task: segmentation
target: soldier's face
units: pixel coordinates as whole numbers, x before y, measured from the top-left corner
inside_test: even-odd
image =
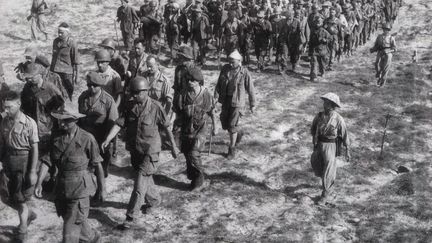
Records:
[[[108,69],[109,63],[110,62],[97,62],[97,64],[99,72],[104,72]]]
[[[139,43],[135,45],[135,51],[137,55],[142,55],[144,52],[144,45],[143,47],[142,43]]]
[[[64,40],[65,39],[67,38],[69,34],[68,31],[62,29],[58,29],[58,37],[59,37]]]
[[[193,89],[194,89],[200,86],[199,82],[194,80],[189,80],[188,83],[189,87]]]
[[[143,103],[148,97],[148,90],[142,90],[140,91],[136,91],[132,93],[132,95],[136,102],[141,103]]]
[[[334,107],[333,103],[325,99],[324,100],[323,107],[326,112],[330,111],[334,109]]]
[[[229,61],[230,65],[234,68],[236,68],[240,66],[241,62],[240,60],[234,59],[231,58]]]
[[[91,83],[87,83],[88,91],[93,95],[97,94],[101,91],[101,87]]]
[[[61,130],[66,131],[71,131],[76,125],[76,123],[77,121],[73,119],[63,119],[58,121],[59,127]]]
[[[21,104],[21,102],[18,98],[17,100],[13,100],[7,101],[4,102],[4,110],[6,114],[7,117],[15,117],[19,110],[20,110]]]
[[[336,10],[332,9],[330,12],[330,16],[333,16],[331,17],[336,16]]]
[[[121,2],[121,6],[126,6],[127,4],[127,2],[123,0],[119,1]]]
[[[151,60],[150,58],[147,62],[147,66],[149,73],[153,74],[156,73],[159,68],[158,69],[158,65],[156,61],[155,59],[154,61],[153,57]]]
[[[26,76],[25,81],[30,83],[34,85],[36,85],[40,83],[41,81],[42,83],[42,76],[40,74],[36,74],[38,75],[34,75],[33,77],[27,77]]]

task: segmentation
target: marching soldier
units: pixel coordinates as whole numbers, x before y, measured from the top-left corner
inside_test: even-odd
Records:
[[[329,33],[332,37],[329,41],[328,48],[329,46],[329,59],[327,68],[327,72],[332,70],[332,65],[337,54],[339,47],[338,48],[339,42],[339,36],[341,36],[340,24],[338,19],[336,16],[336,9],[332,8],[331,7],[329,17],[325,20],[324,25],[324,27]]]
[[[32,221],[36,219],[36,215],[29,206],[28,202],[31,198],[34,192],[34,188],[37,178],[36,172],[38,157],[38,144],[39,140],[37,124],[33,119],[23,113],[20,109],[21,103],[19,94],[12,91],[5,93],[4,102],[5,117],[1,120],[0,127],[0,160],[3,166],[2,177],[7,179],[6,185],[2,185],[0,192],[7,192],[2,197],[3,202],[18,211],[20,225],[14,230],[18,241],[25,242],[27,235],[28,224]]]
[[[168,18],[166,23],[165,30],[166,37],[168,44],[168,46],[170,49],[171,58],[168,66],[170,67],[173,65],[173,61],[176,60],[177,56],[177,51],[179,47],[180,43],[180,30],[181,26],[179,25],[178,20],[180,16],[179,8],[179,4],[177,3],[173,3],[170,5],[166,7],[171,9],[170,14]]]
[[[309,43],[310,69],[310,79],[312,82],[316,81],[317,76],[316,71],[318,65],[319,72],[319,76],[324,76],[325,72],[325,69],[327,65],[329,52],[328,48],[328,44],[332,38],[331,34],[323,27],[323,17],[320,15],[318,15],[315,21],[315,27],[312,31]]]
[[[123,94],[123,88],[121,78],[117,72],[111,68],[110,64],[111,60],[111,56],[109,52],[105,50],[100,50],[96,52],[95,58],[97,63],[98,71],[97,71],[102,79],[103,83],[101,86],[108,94],[114,98],[115,104],[119,108],[122,98]]]
[[[176,96],[180,94],[183,90],[187,90],[188,86],[189,74],[189,69],[190,71],[193,67],[197,67],[193,60],[193,51],[191,47],[182,45],[184,46],[180,46],[178,54],[179,64],[176,68],[175,70],[174,77],[174,83],[172,87],[174,91],[174,100],[176,100]]]
[[[74,85],[77,84],[78,72],[78,65],[80,64],[78,48],[75,40],[71,37],[69,25],[64,22],[59,25],[58,30],[58,36],[53,42],[53,51],[50,71],[57,73],[61,77],[63,86],[67,92],[70,100],[72,100],[72,96],[74,91]]]
[[[181,121],[181,137],[180,135],[181,152],[185,155],[187,167],[187,176],[190,181],[191,179],[191,190],[195,190],[201,187],[204,181],[204,176],[200,153],[205,143],[207,128],[207,117],[209,116],[212,121],[212,132],[215,136],[216,130],[213,108],[213,98],[207,89],[202,86],[204,80],[200,69],[195,67],[190,70],[189,71],[188,89],[183,91],[175,100],[173,109],[177,114],[177,119]]]
[[[138,25],[140,20],[136,11],[133,7],[129,6],[128,2],[130,1],[126,0],[120,0],[121,4],[117,11],[117,20],[120,24],[120,29],[122,33],[122,36],[125,47],[127,52],[131,51],[133,47],[135,32],[135,30]]]
[[[125,222],[119,226],[122,229],[129,229],[135,222],[137,215],[140,211],[145,201],[146,203],[146,213],[150,212],[151,208],[160,204],[161,198],[155,187],[153,179],[153,175],[157,170],[159,158],[159,154],[161,150],[161,141],[159,131],[160,128],[164,128],[172,145],[172,154],[175,159],[178,154],[178,150],[174,143],[174,139],[171,132],[168,128],[170,124],[160,103],[150,98],[148,94],[150,87],[149,81],[142,77],[135,77],[130,84],[130,88],[133,99],[129,101],[123,114],[117,121],[102,144],[102,149],[105,150],[110,142],[121,129],[122,127],[126,128],[126,149],[130,151],[131,155],[131,163],[136,173],[134,182],[134,186],[128,206]]]
[[[386,82],[389,70],[392,62],[392,58],[393,54],[396,50],[396,43],[394,37],[390,33],[391,27],[389,23],[383,24],[383,33],[377,36],[374,46],[370,49],[370,53],[377,52],[375,64],[377,83],[378,86],[382,87]]]
[[[240,21],[236,18],[236,13],[233,9],[228,12],[228,18],[222,25],[222,36],[224,45],[224,49],[227,56],[233,52],[234,50],[238,49],[239,37],[241,29],[240,25]]]
[[[63,242],[99,242],[101,236],[99,232],[91,227],[88,221],[88,217],[90,206],[90,196],[94,195],[97,187],[97,199],[102,202],[106,198],[105,181],[104,173],[101,164],[103,160],[100,154],[99,147],[95,139],[91,134],[80,128],[77,124],[77,120],[85,116],[77,112],[68,105],[61,110],[51,113],[54,118],[58,120],[59,130],[52,134],[51,142],[50,163],[47,161],[42,170],[42,177],[50,166],[56,166],[58,170],[55,194],[55,205],[58,216],[62,217],[64,222],[63,227]],[[97,184],[91,176],[96,173],[97,180]]]
[[[324,206],[333,194],[333,186],[335,181],[337,168],[336,157],[341,155],[341,151],[340,147],[343,143],[346,149],[346,158],[348,162],[350,160],[349,143],[347,128],[343,118],[335,109],[341,107],[339,96],[333,93],[328,93],[320,97],[324,103],[324,111],[318,113],[313,120],[311,128],[311,134],[313,138],[313,152],[311,156],[311,164],[315,175],[321,178],[322,182],[322,195],[317,203]]]
[[[255,53],[258,61],[257,66],[257,72],[261,72],[264,68],[264,59],[267,54],[267,50],[269,46],[270,38],[271,38],[272,30],[271,24],[268,20],[264,19],[265,15],[264,11],[260,11],[257,16],[257,21],[252,22],[252,26],[255,37],[254,41],[255,47]]]
[[[116,103],[111,95],[102,88],[106,86],[105,81],[98,72],[91,71],[86,75],[88,89],[81,94],[78,99],[78,111],[86,116],[79,120],[79,126],[94,136],[99,145],[101,145],[111,128],[119,117]],[[102,165],[104,176],[108,177],[108,168],[112,161],[113,149],[114,144],[110,143],[108,147],[103,150],[102,157],[103,158]]]
[[[297,65],[301,55],[304,47],[307,41],[307,37],[305,35],[305,29],[307,26],[307,32],[309,32],[306,21],[306,17],[304,23],[306,26],[302,25],[301,15],[299,10],[296,10],[294,14],[294,18],[288,22],[288,52],[290,56],[290,61],[292,68],[292,72],[296,72]]]
[[[247,69],[241,65],[242,57],[238,51],[235,51],[229,55],[229,60],[230,64],[226,64],[221,71],[217,82],[214,95],[215,99],[222,104],[222,108],[220,118],[223,130],[228,130],[230,138],[229,148],[227,158],[231,160],[231,159],[235,158],[236,150],[235,146],[241,139],[242,133],[239,129],[238,125],[240,117],[244,114],[245,100],[247,94],[249,97],[249,106],[252,113],[254,112],[255,104],[255,94],[253,82]]]
[[[33,40],[37,40],[38,38],[38,32],[40,32],[44,35],[45,39],[46,42],[48,38],[48,34],[46,28],[46,21],[45,16],[49,11],[49,9],[45,1],[46,0],[33,0],[32,2],[31,13],[27,18],[28,21],[32,20],[31,21],[31,39]]]
[[[205,65],[206,57],[206,50],[207,42],[210,37],[209,29],[211,28],[207,15],[203,14],[202,8],[196,5],[192,8],[193,14],[191,30],[191,38],[195,61],[201,65]]]
[[[140,40],[136,40],[138,41],[135,41],[135,50],[132,56],[129,61],[128,70],[126,74],[127,80],[129,80],[138,76],[143,76],[146,70],[147,72],[146,60],[148,56],[145,51],[145,47],[144,43]],[[129,85],[126,81],[125,86]]]
[[[161,15],[158,10],[157,5],[155,1],[150,1],[148,5],[143,5],[140,10],[140,19],[142,25],[140,29],[140,38],[144,39],[145,46],[148,52],[149,52],[153,49],[152,44],[152,40],[158,42],[160,37],[161,31],[162,22],[163,20]]]

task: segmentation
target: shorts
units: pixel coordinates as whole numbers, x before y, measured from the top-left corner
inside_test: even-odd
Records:
[[[232,105],[228,102],[224,101],[222,105],[222,109],[220,115],[220,119],[223,130],[227,130],[231,133],[235,133],[238,132],[238,124],[239,120],[242,115],[242,111],[241,113],[242,108],[238,107],[232,107]]]
[[[4,175],[4,186],[7,191],[9,201],[13,204],[19,203],[23,203],[31,199],[34,192],[34,186],[31,186],[29,182],[26,178],[27,168],[28,164],[29,156],[28,154],[24,154],[20,155],[9,155],[6,157],[4,165],[5,165]]]

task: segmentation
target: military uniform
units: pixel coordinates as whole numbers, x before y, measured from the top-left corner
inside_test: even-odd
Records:
[[[67,92],[70,99],[72,99],[74,89],[73,72],[75,67],[80,64],[78,48],[76,42],[71,37],[67,37],[67,39],[63,40],[59,37],[53,41],[53,51],[50,71],[57,73],[61,77],[63,86]]]
[[[299,60],[302,53],[303,46],[306,44],[306,38],[304,30],[302,26],[301,20],[299,18],[295,18],[290,22],[288,24],[288,52],[290,56],[290,62],[292,66],[292,70],[295,71]]]
[[[339,21],[337,17],[333,16],[326,19],[324,23],[324,27],[329,33],[332,37],[329,41],[328,45],[329,49],[329,53],[328,68],[330,70],[334,61],[335,58],[338,53],[339,47],[339,38],[341,35],[341,29]]]
[[[373,47],[370,51],[373,52],[377,52],[375,64],[376,77],[378,78],[377,85],[383,86],[386,82],[388,74],[392,61],[393,52],[397,51],[396,50],[396,43],[394,38],[392,35],[388,35],[380,34],[376,39],[375,43]]]
[[[173,98],[173,91],[171,87],[171,85],[167,78],[163,75],[161,71],[160,70],[153,76],[148,72],[150,71],[145,72],[143,77],[147,78],[149,81],[151,87],[148,92],[149,97],[161,103],[162,107],[166,107],[168,101],[172,102]]]
[[[204,178],[200,153],[205,143],[207,128],[207,117],[212,112],[213,106],[213,98],[206,88],[201,86],[199,94],[196,94],[192,91],[185,91],[180,94],[174,102],[173,108],[177,115],[177,119],[181,120],[181,134],[180,136],[181,152],[185,155],[187,167],[187,176],[189,180],[192,180],[192,188],[198,187],[202,185]]]
[[[58,216],[62,217],[64,222],[63,227],[63,242],[73,243],[84,242],[95,242],[99,236],[98,232],[89,225],[88,221],[88,217],[90,206],[90,196],[95,194],[97,185],[92,175],[94,166],[95,168],[103,160],[99,152],[99,147],[96,141],[92,135],[77,126],[70,137],[64,132],[59,132],[53,133],[52,137],[51,158],[52,164],[47,164],[50,166],[56,166],[58,170],[57,181],[55,192],[55,205]]]
[[[161,198],[155,187],[152,175],[157,171],[159,156],[161,149],[161,141],[159,133],[159,127],[168,127],[170,124],[162,107],[159,102],[149,98],[143,103],[138,103],[134,101],[129,102],[123,115],[116,122],[117,125],[126,129],[126,148],[131,154],[131,162],[133,167],[136,172],[136,178],[134,184],[134,188],[128,206],[126,217],[135,218],[140,211],[141,207],[145,202],[150,206],[155,206],[159,205]]]
[[[189,70],[198,66],[192,61],[188,61],[176,66],[175,70],[174,79],[174,83],[172,87],[174,92],[174,96],[173,97],[175,101],[177,95],[178,95],[183,91],[188,89],[189,74]]]
[[[92,97],[89,91],[84,91],[78,99],[78,108],[79,112],[87,116],[80,119],[79,124],[83,129],[92,134],[95,138],[99,145],[103,142],[111,128],[119,116],[116,104],[112,96],[102,89],[100,95],[96,97]],[[108,166],[111,164],[113,151],[113,146],[111,143],[110,147],[104,151],[102,155],[103,159],[102,166],[104,170],[105,177],[109,176],[108,175]]]
[[[240,21],[236,18],[234,18],[231,22],[228,18],[223,24],[222,29],[222,37],[224,38],[224,42],[225,46],[224,49],[227,56],[231,53],[236,49],[238,49],[240,31],[241,31]]]
[[[267,20],[263,20],[263,22],[252,22],[252,28],[255,36],[254,40],[255,50],[255,54],[257,58],[258,62],[258,69],[260,70],[264,68],[264,59],[267,54],[267,53],[272,32],[272,28],[271,23]]]
[[[46,40],[48,34],[46,28],[46,23],[45,14],[49,8],[44,0],[33,0],[31,10],[31,15],[28,17],[31,18],[31,37],[33,40],[37,40],[37,33],[40,32],[44,34]]]
[[[192,37],[191,38],[193,50],[194,60],[204,65],[206,60],[206,47],[208,39],[211,37],[209,32],[210,26],[210,24],[207,16],[203,14],[198,18],[192,19],[191,32]]]
[[[234,69],[228,64],[222,67],[215,89],[215,96],[218,97],[218,102],[222,104],[222,108],[220,116],[221,123],[224,130],[228,130],[230,133],[234,133],[238,132],[238,122],[244,111],[246,95],[247,93],[249,96],[249,101],[250,107],[255,107],[255,94],[253,82],[247,69],[241,66],[236,69]]]
[[[321,76],[323,76],[328,62],[328,54],[329,56],[328,43],[331,41],[332,37],[325,28],[321,26],[313,31],[312,31],[309,44],[310,68],[310,75],[311,81],[315,80],[317,76],[316,71],[318,65],[319,72]]]
[[[102,87],[115,101],[118,99],[119,95],[121,95],[123,91],[122,81],[120,76],[116,71],[111,68],[111,66],[108,66],[107,70],[104,72],[98,72],[103,80],[106,81],[103,83],[105,83]]]
[[[132,56],[129,62],[128,69],[131,73],[131,79],[135,77],[140,76],[142,77],[147,70],[147,67],[146,60],[148,56],[146,53],[144,53],[140,56],[136,55],[136,54]],[[125,84],[126,88],[128,84]]]
[[[109,66],[116,72],[120,75],[121,82],[122,80],[123,82],[126,78],[126,71],[128,70],[129,58],[130,57],[120,55],[120,54],[117,53],[112,56]]]
[[[140,18],[142,25],[140,31],[140,37],[144,39],[147,50],[148,51],[150,51],[151,47],[151,41],[155,39],[155,38],[158,40],[160,36],[162,21],[162,17],[158,10],[157,11],[156,6],[151,6],[143,5],[140,9]],[[154,1],[149,4],[154,4]]]
[[[10,206],[16,209],[19,203],[24,203],[30,199],[34,192],[34,186],[31,185],[27,179],[27,170],[29,169],[30,151],[33,145],[34,144],[39,142],[38,129],[36,122],[31,118],[19,110],[16,119],[5,117],[0,124],[0,159],[3,163],[3,171],[8,179],[7,187],[6,190],[8,197],[2,200]]]
[[[60,91],[50,82],[44,80],[40,88],[30,83],[26,83],[21,94],[21,98],[22,104],[21,108],[24,113],[32,118],[36,121],[38,127],[39,141],[39,158],[44,159],[50,159],[46,155],[50,152],[49,142],[52,130],[56,127],[50,113],[60,108],[64,104],[64,100]]]
[[[139,22],[139,18],[135,10],[130,6],[122,6],[118,8],[117,13],[117,21],[120,22],[120,29],[122,33],[122,35],[123,41],[125,46],[128,51],[132,50],[135,32],[135,27]]]
[[[181,27],[178,22],[179,15],[178,13],[170,16],[169,17],[165,27],[166,29],[165,31],[168,44],[168,46],[170,49],[171,55],[171,59],[176,59],[177,57],[177,49],[179,48],[180,42],[180,29]]]

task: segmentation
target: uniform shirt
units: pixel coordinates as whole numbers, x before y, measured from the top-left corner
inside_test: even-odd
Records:
[[[6,154],[7,150],[19,150],[30,151],[32,144],[39,142],[38,129],[35,121],[31,118],[20,111],[19,111],[15,120],[12,118],[6,117],[1,121],[0,126],[0,160]]]
[[[249,102],[251,107],[255,106],[255,94],[253,82],[247,69],[243,67],[239,67],[238,69],[233,69],[229,64],[225,64],[222,69],[216,85],[215,91],[219,96],[218,101],[223,104],[225,100],[231,103],[231,107],[237,107],[241,108],[245,106],[246,93],[249,95]]]
[[[50,155],[51,160],[42,160],[50,166],[55,165],[58,169],[58,173],[56,191],[56,197],[58,198],[75,199],[87,197],[93,195],[96,189],[96,185],[92,178],[91,171],[92,167],[96,166],[104,160],[101,158],[99,147],[94,137],[89,133],[77,126],[75,130],[70,137],[64,131],[58,131],[52,134],[52,143]]]
[[[133,8],[129,6],[120,6],[117,11],[117,21],[120,22],[120,29],[126,33],[132,33],[134,29],[135,28],[133,27],[139,23],[139,18],[134,8]]]
[[[117,107],[115,102],[111,95],[109,95],[106,91],[102,90],[99,96],[93,98],[88,89],[80,95],[78,99],[78,108],[79,112],[87,116],[80,119],[79,124],[82,128],[91,133],[95,137],[97,141],[102,142],[119,116]]]
[[[41,141],[48,141],[52,130],[54,125],[53,119],[51,116],[51,112],[55,111],[64,104],[64,101],[61,93],[56,86],[52,83],[44,80],[40,88],[30,83],[26,83],[21,94],[21,98],[22,104],[21,108],[24,113],[29,116],[36,121],[38,128],[39,137]]]
[[[252,25],[255,36],[255,45],[266,45],[270,39],[270,37],[272,33],[272,28],[271,23],[267,20],[263,20],[263,22],[252,22]]]
[[[378,51],[378,54],[386,54],[391,52],[396,51],[396,43],[394,37],[391,35],[385,36],[384,34],[380,34],[376,39],[375,43],[372,49],[372,51]]]
[[[207,89],[201,86],[200,93],[196,94],[195,95],[194,91],[189,90],[182,92],[174,102],[173,108],[177,115],[181,125],[181,133],[184,135],[200,135],[206,132],[206,123],[207,119],[206,115],[210,114],[213,108],[213,98]]]
[[[153,156],[161,151],[161,140],[159,132],[159,128],[164,127],[168,127],[170,124],[165,112],[160,103],[150,98],[143,103],[138,103],[134,101],[128,102],[126,109],[122,116],[115,123],[121,127],[126,128],[126,149],[132,152],[133,151],[138,152],[141,154]],[[156,156],[151,159],[157,159]]]
[[[52,57],[51,66],[50,70],[54,72],[59,73],[73,74],[73,66],[79,65],[79,55],[77,45],[75,41],[71,37],[67,37],[66,41],[58,37],[53,41],[53,52]]]
[[[342,116],[335,111],[331,111],[327,116],[324,112],[319,112],[315,117],[312,123],[311,132],[311,136],[312,134],[314,140],[314,144],[321,140],[335,140],[336,138],[340,138],[345,146],[349,145],[349,141],[348,136],[346,125]]]
[[[156,73],[154,77],[150,76],[151,75],[148,71],[143,75],[149,80],[150,84],[150,87],[148,95],[153,99],[160,102],[164,108],[166,103],[166,102],[173,99],[173,91],[171,87],[171,85],[167,78],[159,71]]]
[[[197,41],[201,40],[205,40],[209,38],[210,37],[208,31],[210,24],[208,19],[205,15],[201,15],[200,17],[194,20],[193,19],[191,30],[192,35],[192,39]]]
[[[317,54],[322,55],[326,55],[328,52],[328,44],[332,39],[333,38],[329,32],[323,27],[318,27],[320,28],[313,30],[310,37],[309,46],[309,55],[313,55]]]
[[[98,72],[102,78],[105,82],[105,84],[101,87],[116,100],[118,97],[123,91],[122,83],[120,75],[114,70],[109,66],[105,72]]]
[[[174,81],[174,83],[172,87],[174,91],[174,96],[178,95],[179,94],[184,90],[188,89],[189,74],[189,70],[197,66],[193,61],[189,61],[179,65],[175,68]],[[201,70],[200,67],[199,70]]]
[[[124,56],[118,55],[120,54],[115,54],[111,59],[109,66],[120,75],[122,81],[123,80],[125,79],[126,71],[128,70],[129,58]]]

